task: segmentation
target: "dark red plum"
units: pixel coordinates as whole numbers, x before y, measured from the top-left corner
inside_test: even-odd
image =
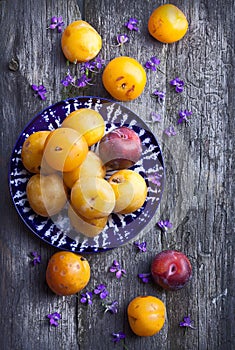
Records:
[[[142,151],[142,147],[140,138],[135,132],[135,131],[127,127],[120,127],[111,131],[102,138],[99,144],[99,155],[102,160],[104,164],[107,168],[116,169],[126,169],[130,167],[136,163],[140,159]]]
[[[165,289],[174,291],[183,288],[192,277],[192,269],[191,264],[189,260],[186,255],[181,252],[174,250],[166,250],[156,255],[152,262],[151,267],[151,273],[155,283],[156,283]]]

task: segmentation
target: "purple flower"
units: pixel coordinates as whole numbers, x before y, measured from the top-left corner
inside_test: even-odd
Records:
[[[164,130],[164,132],[167,136],[172,137],[170,136],[175,136],[177,133],[172,125],[170,126]]]
[[[105,299],[108,295],[109,294],[107,290],[105,285],[101,284],[97,286],[94,290],[94,294],[99,295],[101,299]]]
[[[32,253],[31,251],[30,256],[32,260],[33,265],[35,266],[35,265],[40,263],[41,261],[41,256],[35,251],[33,252]]]
[[[178,124],[184,123],[183,122],[184,120],[186,123],[189,122],[189,121],[187,117],[192,115],[192,111],[186,111],[188,110],[181,111],[183,110],[179,111],[179,113],[178,113],[180,118],[178,120]]]
[[[62,16],[56,17],[57,16],[53,16],[51,19],[51,23],[49,27],[49,28],[55,30],[53,29],[57,28],[57,30],[60,34],[62,30],[62,28],[64,25],[63,19]]]
[[[60,324],[57,322],[61,319],[61,315],[59,313],[55,312],[54,313],[46,315],[47,318],[49,318],[50,325],[56,327]]]
[[[98,70],[102,69],[102,68],[105,64],[105,60],[101,59],[98,55],[93,61],[93,65],[95,69],[96,67]]]
[[[75,83],[75,78],[71,76],[70,71],[68,70],[66,75],[64,79],[61,80],[61,84],[65,86],[66,87],[70,85],[74,85]]]
[[[165,96],[165,92],[159,91],[160,90],[155,90],[154,92],[153,90],[153,95],[158,97],[158,101],[160,102],[164,100]]]
[[[152,275],[150,274],[152,273],[141,273],[143,274],[138,274],[138,276],[142,281],[144,283],[149,283]]]
[[[166,232],[168,229],[173,227],[172,223],[171,222],[167,220],[166,221],[160,220],[162,221],[157,222],[157,224],[162,231]]]
[[[154,112],[151,112],[151,117],[153,122],[160,122],[161,120],[161,115]]]
[[[88,82],[92,80],[86,76],[88,75],[84,74],[79,78],[78,77],[77,81],[76,85],[79,87],[85,87],[88,83],[88,85],[92,85]]]
[[[156,171],[155,173],[148,176],[148,180],[154,184],[159,187],[161,186],[161,182],[160,181],[161,177]]]
[[[116,333],[112,333],[112,338],[113,336],[112,341],[115,343],[117,343],[123,339],[127,338],[126,337],[126,336],[123,332],[120,332]]]
[[[175,90],[178,94],[179,93],[183,92],[184,82],[185,81],[181,80],[177,77],[176,78],[170,81],[170,84],[173,86],[175,86]]]
[[[134,242],[134,245],[138,248],[140,252],[146,252],[147,248],[145,247],[147,247],[147,243],[145,242],[140,242],[142,243],[136,242]]]
[[[87,77],[89,72],[95,73],[101,69],[105,63],[105,60],[101,59],[98,55],[95,60],[91,61],[83,62],[85,63],[81,64],[80,69],[79,69],[81,73],[86,75]]]
[[[89,72],[89,71],[94,72],[94,69],[95,67],[93,62],[87,61],[88,62],[83,62],[85,63],[81,64],[80,69],[79,69],[81,73],[86,75],[87,76]]]
[[[35,96],[39,95],[38,96],[43,100],[47,100],[46,99],[45,93],[47,92],[46,88],[42,85],[40,85],[38,86],[33,84],[32,86],[31,84],[32,89],[36,92]]]
[[[119,263],[115,260],[114,259],[113,264],[110,268],[109,271],[111,272],[115,272],[116,276],[118,279],[121,278],[121,277],[126,275],[126,270],[122,269]]]
[[[190,317],[191,316],[185,316],[183,319],[185,320],[182,322],[180,322],[179,326],[182,327],[186,327],[194,329],[196,329],[193,325],[192,327],[192,322],[193,322]]]
[[[105,309],[104,313],[108,312],[108,311],[112,313],[112,314],[116,314],[118,311],[118,302],[116,299],[115,301],[105,304],[102,305],[106,308]]]
[[[130,31],[139,31],[139,28],[137,27],[138,23],[138,20],[134,18],[130,18],[129,21],[124,24]]]
[[[121,34],[117,35],[116,39],[118,44],[117,46],[120,46],[128,42],[129,41],[129,37],[125,34]]]
[[[84,304],[86,303],[90,305],[92,304],[92,296],[93,296],[92,292],[84,292],[86,293],[82,293],[81,296],[80,302]]]
[[[148,69],[152,69],[150,70],[155,71],[157,70],[157,65],[161,64],[160,63],[160,60],[155,56],[152,57],[152,58],[145,63],[144,67]]]

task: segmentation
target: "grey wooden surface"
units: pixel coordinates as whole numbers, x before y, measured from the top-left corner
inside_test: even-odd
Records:
[[[132,350],[167,350],[181,349],[220,350],[235,349],[234,336],[234,187],[233,183],[234,167],[234,62],[234,0],[190,1],[173,0],[172,2],[183,10],[189,21],[189,30],[184,39],[173,45],[162,44],[151,38],[147,31],[147,20],[153,9],[162,3],[157,1],[91,0],[78,1],[72,0],[23,0],[17,1],[1,0],[0,50],[1,162],[1,180],[0,293],[0,349],[7,350],[68,350],[100,350],[113,349],[110,333],[121,331],[126,333],[125,345]],[[59,297],[50,292],[45,282],[45,271],[49,257],[58,250],[41,241],[31,233],[18,216],[12,203],[8,188],[8,167],[12,149],[21,130],[39,111],[63,98],[60,81],[66,72],[66,62],[60,47],[60,34],[47,29],[51,17],[62,15],[66,25],[82,17],[97,29],[103,39],[102,57],[108,61],[121,54],[132,56],[144,64],[153,54],[161,59],[161,73],[147,72],[148,81],[143,94],[136,100],[123,104],[138,114],[143,120],[150,121],[151,110],[162,113],[162,123],[149,123],[150,127],[156,135],[162,148],[166,169],[166,184],[161,206],[149,226],[140,234],[139,239],[147,242],[147,252],[138,254],[132,242],[118,249],[105,253],[87,256],[93,274],[87,289],[91,290],[99,283],[107,284],[111,299],[117,299],[120,305],[118,315],[103,314],[99,304],[94,302],[92,307],[81,305],[77,296]],[[193,278],[186,288],[176,292],[165,292],[150,283],[146,285],[138,280],[137,273],[147,272],[155,254],[166,248],[182,250],[190,259],[193,266]],[[136,337],[131,331],[127,321],[126,308],[131,299],[139,295],[155,295],[165,302],[167,309],[167,320],[160,334],[147,338]],[[140,20],[140,33],[131,33],[131,42],[125,45],[122,53],[119,47],[114,47],[115,35],[126,31],[122,24],[131,16]],[[178,109],[191,109],[193,113],[189,125],[176,126],[178,134],[171,138],[163,137],[163,129],[172,124],[176,125]],[[127,269],[127,279],[117,280],[107,270],[115,258]],[[86,94],[110,97],[102,86],[100,75],[96,76],[96,84],[86,89]],[[30,84],[44,84],[48,90],[46,102],[34,98]],[[58,328],[50,328],[44,315],[55,311],[62,313],[62,321]],[[168,82],[178,75],[186,82],[185,91],[180,95],[175,93]],[[174,224],[172,231],[163,236],[156,226],[158,218],[168,219]],[[188,313],[195,322],[196,330],[183,329],[178,326],[183,317]],[[164,104],[160,106],[149,94],[156,88],[167,92]],[[42,255],[42,264],[32,267],[27,254],[35,249]],[[20,65],[16,71],[9,70],[9,63],[13,58]],[[114,348],[123,349],[121,343]]]

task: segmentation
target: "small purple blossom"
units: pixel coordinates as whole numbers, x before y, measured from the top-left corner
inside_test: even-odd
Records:
[[[156,171],[154,174],[150,174],[148,177],[148,180],[154,184],[159,187],[161,186],[161,182],[160,181],[161,177]]]
[[[105,64],[105,60],[104,60],[98,56],[93,60],[93,66],[99,70],[102,69],[102,68]]]
[[[87,85],[92,85],[89,83],[91,80],[91,78],[88,78],[86,74],[83,74],[79,79],[78,77],[76,84],[79,88],[84,87]]]
[[[35,251],[34,251],[30,253],[30,256],[32,260],[33,265],[35,266],[36,264],[40,264],[41,260],[41,256]]]
[[[191,316],[185,316],[183,319],[185,320],[182,322],[180,322],[179,326],[182,327],[187,327],[192,329],[196,329],[193,325],[192,327],[192,322],[193,322],[190,317]]]
[[[109,294],[107,290],[105,285],[103,284],[101,284],[97,286],[94,290],[94,294],[99,295],[101,299],[105,299],[108,295]]]
[[[192,115],[192,111],[188,111],[186,110],[182,111],[182,109],[180,112],[179,110],[179,114],[178,112],[180,118],[178,120],[178,124],[184,123],[183,122],[184,120],[187,124],[189,121],[187,117],[188,117]]]
[[[161,230],[165,232],[169,229],[173,227],[173,225],[170,221],[166,220],[165,221],[161,220],[158,222],[157,223],[157,224]]]
[[[100,70],[104,66],[105,62],[106,61],[102,59],[98,56],[92,61],[88,61],[81,64],[80,69],[79,69],[81,73],[86,75],[87,77],[89,72],[95,73]]]
[[[54,313],[46,315],[47,318],[49,318],[50,325],[56,327],[60,324],[58,322],[61,318],[61,314],[60,314],[56,312],[54,312]]]
[[[165,96],[165,92],[160,91],[156,89],[152,94],[157,97],[158,97],[158,101],[161,102],[164,100]]]
[[[160,60],[155,56],[154,56],[149,59],[151,60],[149,60],[145,63],[144,67],[153,71],[156,71],[157,70],[157,66],[160,64]]]
[[[75,83],[75,78],[71,75],[69,70],[68,70],[66,75],[64,79],[61,80],[61,84],[66,87],[70,85],[74,85]]]
[[[116,300],[109,303],[105,304],[102,305],[106,308],[105,309],[104,313],[109,312],[113,313],[111,314],[116,314],[118,311],[118,301]]]
[[[126,270],[122,269],[119,263],[115,260],[114,259],[113,264],[110,268],[109,271],[111,272],[115,272],[116,276],[118,279],[121,278],[121,277],[126,275]]]
[[[134,245],[138,248],[140,252],[146,252],[147,250],[147,243],[145,242],[140,242],[142,243],[138,242],[134,242]]]
[[[153,122],[160,122],[161,120],[161,115],[154,112],[151,112],[151,117]]]
[[[172,125],[170,126],[164,130],[164,132],[167,136],[172,137],[170,136],[175,136],[177,133]]]
[[[151,279],[151,275],[152,277],[151,273],[140,273],[142,274],[138,274],[138,276],[142,281],[144,283],[149,283]]]
[[[113,336],[112,341],[115,343],[117,343],[123,339],[127,338],[126,337],[126,336],[123,332],[120,332],[116,333],[112,333],[112,338]]]
[[[139,28],[137,26],[139,21],[138,20],[134,18],[130,18],[124,25],[131,31],[139,31]]]
[[[176,78],[170,81],[170,84],[173,86],[175,86],[175,90],[178,94],[179,93],[183,92],[184,82],[185,81],[181,80],[177,77]]]
[[[57,28],[57,30],[60,34],[62,32],[62,28],[64,25],[63,19],[62,16],[56,17],[57,16],[53,16],[51,19],[51,23],[49,27],[49,28],[55,30],[53,29]]]
[[[35,95],[36,96],[38,95],[42,100],[46,100],[45,92],[46,94],[47,92],[46,88],[42,85],[37,85],[39,86],[32,84],[31,86],[34,91],[36,92]]]
[[[89,72],[89,71],[94,72],[94,63],[89,61],[82,63],[79,70],[80,70],[81,73],[86,75],[87,76]]]
[[[82,293],[81,296],[80,302],[84,304],[86,304],[86,303],[90,305],[92,304],[92,296],[93,296],[92,292],[84,292],[86,293]]]
[[[128,35],[124,34],[120,34],[116,36],[117,44],[117,46],[120,46],[128,42],[129,40],[129,39]]]

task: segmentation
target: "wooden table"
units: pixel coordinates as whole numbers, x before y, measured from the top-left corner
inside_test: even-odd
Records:
[[[173,0],[174,4],[183,10],[189,21],[189,31],[180,42],[173,44],[163,44],[153,39],[147,32],[147,22],[151,12],[160,2],[138,0],[134,1],[106,0],[100,1],[50,0],[38,1],[34,0],[8,1],[0,0],[1,18],[1,65],[0,98],[2,128],[1,135],[1,235],[0,239],[1,261],[0,273],[1,277],[0,292],[1,350],[39,350],[78,349],[85,350],[114,349],[110,333],[123,331],[127,338],[114,347],[122,350],[123,344],[130,349],[142,350],[159,349],[184,349],[217,350],[234,348],[234,234],[233,151],[234,141],[234,2],[230,0],[212,2],[208,0],[187,1]],[[8,168],[12,150],[22,129],[41,110],[65,98],[60,81],[67,73],[66,61],[61,51],[60,42],[61,33],[46,28],[50,25],[51,16],[63,16],[65,24],[82,18],[94,26],[103,38],[103,45],[100,55],[107,62],[118,55],[128,55],[135,58],[143,65],[154,55],[161,60],[159,72],[147,71],[147,85],[142,95],[134,101],[120,103],[133,111],[148,124],[160,143],[165,161],[166,183],[161,205],[149,226],[140,233],[138,240],[147,242],[147,253],[138,253],[132,241],[124,246],[102,254],[86,255],[92,269],[92,276],[87,289],[92,290],[98,283],[104,283],[108,286],[110,300],[118,299],[119,309],[118,314],[103,313],[100,303],[94,301],[92,306],[82,305],[76,296],[60,297],[53,294],[48,288],[45,281],[45,272],[48,260],[57,249],[48,245],[32,234],[19,217],[12,203],[8,188]],[[176,292],[166,292],[152,283],[144,284],[137,277],[138,273],[149,271],[151,262],[156,253],[168,248],[182,251],[190,258],[193,268],[193,278],[186,287]],[[167,307],[167,320],[161,332],[153,337],[143,338],[135,336],[128,325],[126,309],[129,301],[139,295],[152,295],[161,299]],[[84,90],[78,90],[77,95],[90,95],[110,98],[101,83],[101,74],[97,74],[93,85]],[[127,270],[127,278],[117,280],[108,270],[115,258]],[[33,96],[31,84],[43,84],[48,91],[45,102]],[[178,95],[169,83],[177,75],[185,82],[184,92]],[[57,328],[50,327],[46,315],[55,311],[61,313],[62,319]],[[132,16],[139,20],[140,32],[129,32],[123,25]],[[193,110],[190,122],[177,125],[179,109]],[[164,234],[159,229],[156,224],[159,219],[169,219],[173,224],[173,229]],[[130,37],[130,42],[120,47],[115,46],[115,35],[126,32]],[[42,257],[41,264],[33,267],[27,255],[32,251],[37,251]],[[179,323],[187,315],[191,315],[196,329],[180,328]],[[167,93],[162,106],[151,95],[155,88]],[[163,131],[170,125],[174,125],[178,134],[168,138]],[[162,114],[162,122],[151,122],[152,111]]]

